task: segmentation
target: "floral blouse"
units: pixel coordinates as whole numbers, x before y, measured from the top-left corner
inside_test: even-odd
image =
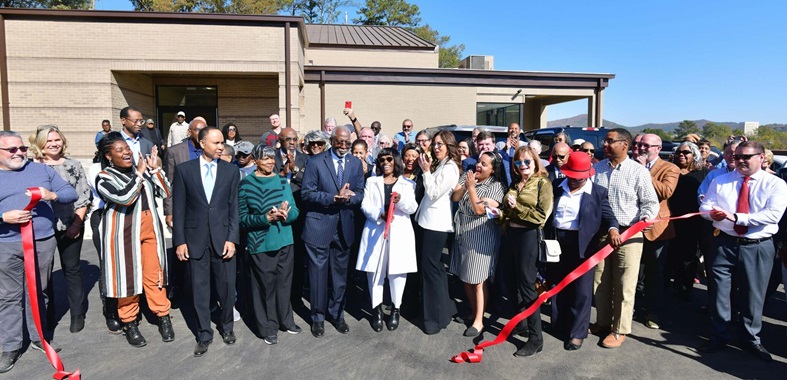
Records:
[[[92,193],[87,181],[86,175],[80,162],[74,159],[69,158],[65,158],[62,164],[56,165],[49,165],[67,182],[75,189],[79,198],[73,203],[62,204],[53,202],[52,205],[56,222],[56,231],[65,231],[75,218],[75,210],[83,207],[90,206],[92,199]]]

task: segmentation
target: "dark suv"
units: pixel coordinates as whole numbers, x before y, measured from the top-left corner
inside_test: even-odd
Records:
[[[541,142],[544,148],[543,156],[548,155],[549,149],[554,143],[554,136],[562,132],[565,133],[570,137],[572,142],[577,139],[581,139],[586,141],[592,143],[595,149],[595,157],[602,160],[604,156],[602,149],[602,143],[606,136],[607,130],[603,128],[584,128],[567,126],[565,127],[557,127],[547,128],[525,131],[524,133],[528,140],[537,140]]]
[[[480,128],[492,132],[495,137],[495,143],[501,142],[505,143],[508,136],[507,131],[507,127],[501,126],[473,125],[445,125],[436,127],[429,128],[425,131],[430,132],[430,136],[434,136],[438,131],[445,130],[452,132],[457,142],[458,143],[466,139],[470,139],[472,136],[472,131],[476,128]],[[520,133],[520,140],[524,141],[528,141],[522,133]]]

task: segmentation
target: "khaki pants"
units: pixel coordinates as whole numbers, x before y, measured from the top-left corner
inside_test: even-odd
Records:
[[[596,266],[594,277],[594,295],[597,312],[597,325],[604,328],[611,327],[612,332],[620,334],[631,334],[636,288],[643,244],[643,233],[638,232]],[[606,235],[601,238],[606,241]]]

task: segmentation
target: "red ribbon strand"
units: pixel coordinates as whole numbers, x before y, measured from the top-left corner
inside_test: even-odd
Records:
[[[23,245],[25,273],[32,314],[37,331],[48,360],[57,371],[53,374],[53,379],[60,380],[66,379],[75,380],[80,380],[81,377],[78,368],[74,373],[65,371],[64,366],[59,356],[44,338],[41,322],[39,305],[38,303],[39,297],[38,282],[36,277],[37,271],[35,252],[35,244],[32,220],[21,224],[21,232]],[[39,188],[28,188],[31,198],[30,202],[25,208],[26,211],[31,211],[41,198],[41,193]]]
[[[541,294],[529,307],[512,318],[504,327],[493,341],[484,341],[476,345],[474,349],[464,352],[452,357],[450,360],[456,363],[478,363],[482,361],[484,348],[490,347],[502,343],[507,340],[513,330],[520,322],[540,309],[541,304],[551,297],[563,290],[566,286],[593,268],[610,254],[614,250],[609,243],[578,267],[567,275],[559,284],[551,289]],[[697,212],[669,218],[664,218],[638,222],[627,229],[621,234],[622,243],[626,241],[632,236],[640,232],[651,225],[656,222],[669,220],[684,219],[708,213],[706,212]]]

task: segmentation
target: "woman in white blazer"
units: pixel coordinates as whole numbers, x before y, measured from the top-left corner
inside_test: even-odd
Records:
[[[451,203],[451,194],[460,177],[459,164],[460,164],[456,141],[452,133],[448,131],[440,131],[432,139],[431,148],[433,160],[423,153],[418,162],[423,172],[422,177],[424,189],[424,195],[415,218],[423,231],[420,246],[419,268],[422,278],[422,292],[424,331],[428,334],[435,334],[447,326],[456,312],[456,306],[449,296],[447,275],[441,260],[443,249],[446,245],[449,233],[453,231]]]
[[[366,219],[361,238],[356,270],[367,272],[373,312],[370,323],[375,332],[381,332],[384,317],[382,307],[384,283],[387,276],[389,282],[390,294],[393,305],[387,327],[389,331],[395,330],[399,325],[400,309],[408,273],[417,272],[414,233],[410,217],[416,210],[418,206],[415,200],[415,183],[402,176],[403,164],[397,150],[392,148],[384,148],[378,155],[376,162],[376,177],[370,177],[366,182],[361,209]],[[388,244],[383,244],[383,238],[389,204],[393,201],[394,211],[389,231]]]

